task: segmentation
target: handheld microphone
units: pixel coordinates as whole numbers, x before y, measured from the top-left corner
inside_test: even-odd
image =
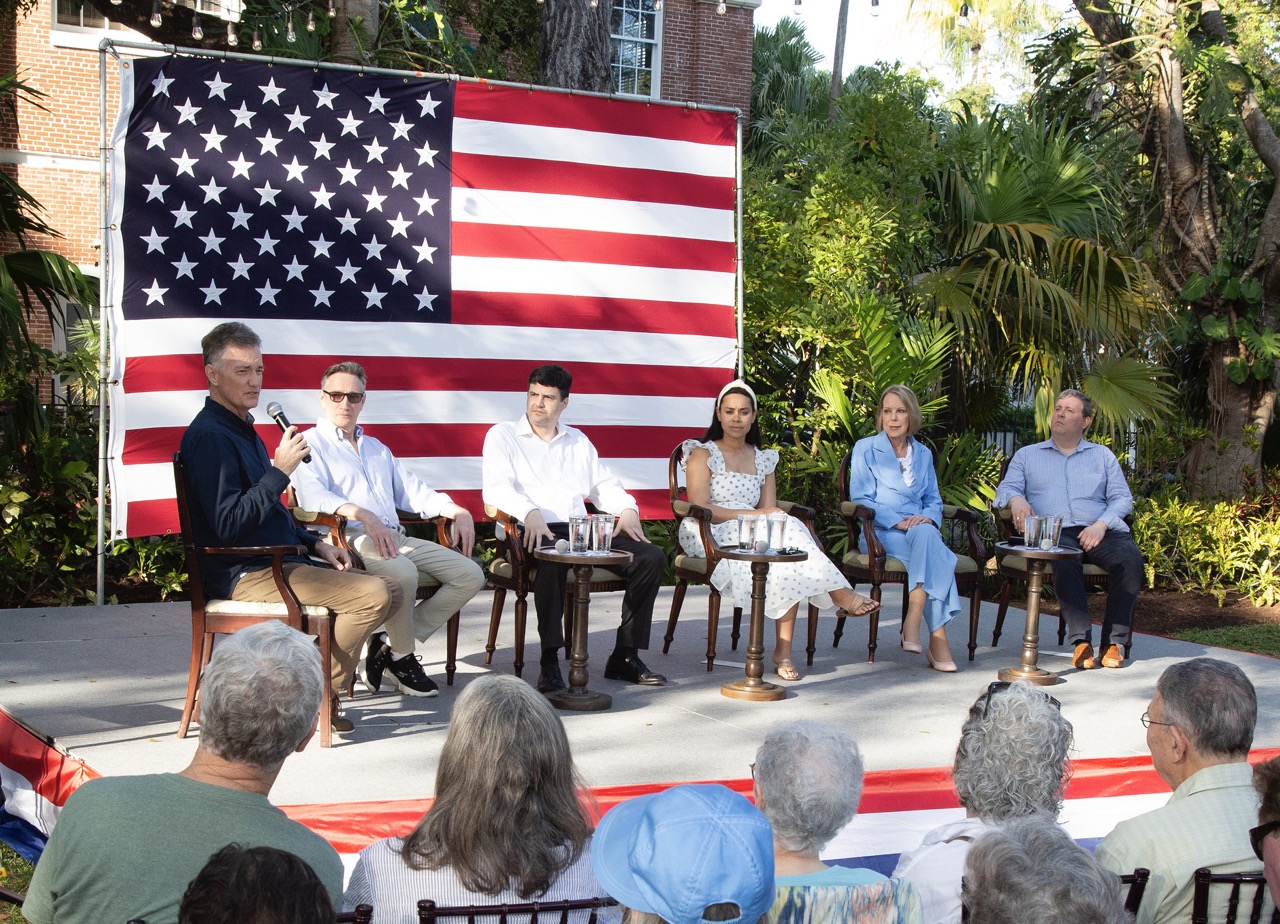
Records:
[[[267,405],[266,410],[269,416],[278,424],[282,431],[287,431],[291,425],[284,412],[280,403],[276,402],[272,402]],[[302,461],[308,464],[313,460],[309,451],[304,457]]]
[[[569,550],[569,543],[564,539],[557,539],[555,546],[555,550],[559,553],[567,553]]]

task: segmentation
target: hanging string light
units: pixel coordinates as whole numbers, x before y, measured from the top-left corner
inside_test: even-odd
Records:
[[[259,27],[256,23],[254,26],[252,38],[252,48],[255,50],[261,50],[263,46]]]
[[[719,0],[716,7],[716,13],[719,15],[724,15],[727,10],[727,3],[723,0]]]
[[[227,22],[227,33],[226,40],[228,45],[233,47],[238,45],[239,40],[238,35],[237,24],[234,22]]]
[[[285,36],[287,42],[292,43],[296,42],[297,36],[295,28],[292,8],[288,8],[286,23],[286,32]]]
[[[204,31],[198,14],[194,14],[193,19],[191,35],[193,40],[200,41],[204,39]]]
[[[308,11],[306,25],[307,32],[315,32],[316,24],[314,10],[309,7]]]
[[[163,22],[161,5],[160,0],[155,0],[149,21],[152,27],[157,28],[161,27]]]

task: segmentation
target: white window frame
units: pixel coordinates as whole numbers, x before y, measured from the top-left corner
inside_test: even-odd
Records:
[[[614,13],[620,9],[625,17],[628,11],[628,3],[633,7],[638,3],[644,6],[652,7],[653,0],[611,0],[610,19],[610,77],[612,90],[620,95],[656,99],[661,98],[661,70],[663,27],[664,17],[661,9],[652,12],[654,19],[654,34],[652,39],[639,38],[611,31]],[[650,50],[650,92],[646,94],[631,93],[621,90],[617,83],[617,53],[620,44],[633,44],[639,46],[648,46]]]

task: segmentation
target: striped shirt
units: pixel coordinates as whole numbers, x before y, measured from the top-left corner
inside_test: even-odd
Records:
[[[1065,455],[1051,439],[1019,449],[1014,455],[1004,479],[999,484],[994,502],[996,507],[1006,507],[1013,497],[1021,497],[1029,503],[1035,515],[1063,516],[1063,527],[1085,527],[1101,520],[1109,530],[1129,532],[1123,518],[1132,510],[1132,494],[1117,459],[1109,449],[1082,439],[1074,452]]]
[[[608,895],[593,874],[587,845],[576,860],[561,873],[544,895],[524,899],[509,888],[495,895],[473,892],[465,888],[451,868],[420,870],[409,867],[400,856],[403,838],[389,838],[375,842],[360,853],[343,898],[343,910],[351,911],[359,904],[370,904],[374,909],[373,924],[418,924],[417,901],[430,898],[439,905],[474,905],[581,899]],[[620,908],[615,906],[601,909],[598,916],[598,924],[619,924],[621,917]],[[570,924],[586,924],[590,911],[570,913]],[[524,924],[529,917],[509,916],[507,924]]]

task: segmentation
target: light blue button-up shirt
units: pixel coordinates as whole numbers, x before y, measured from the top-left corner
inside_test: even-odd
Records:
[[[1111,530],[1129,532],[1123,518],[1132,510],[1132,495],[1119,463],[1114,454],[1106,448],[1082,439],[1074,452],[1065,455],[1051,439],[1021,448],[1013,457],[1006,475],[997,488],[995,507],[1006,507],[1012,498],[1020,496],[1029,503],[1036,515],[1063,516],[1063,526],[1086,527],[1100,520]]]
[[[449,495],[429,488],[399,462],[386,446],[357,426],[356,437],[359,451],[346,440],[340,429],[326,419],[321,419],[316,426],[303,434],[311,451],[313,462],[296,468],[291,479],[303,508],[331,512],[348,503],[370,510],[389,528],[399,529],[398,509],[413,512],[424,518],[436,517],[451,501]],[[353,519],[347,524],[350,530],[363,530],[363,524]]]

